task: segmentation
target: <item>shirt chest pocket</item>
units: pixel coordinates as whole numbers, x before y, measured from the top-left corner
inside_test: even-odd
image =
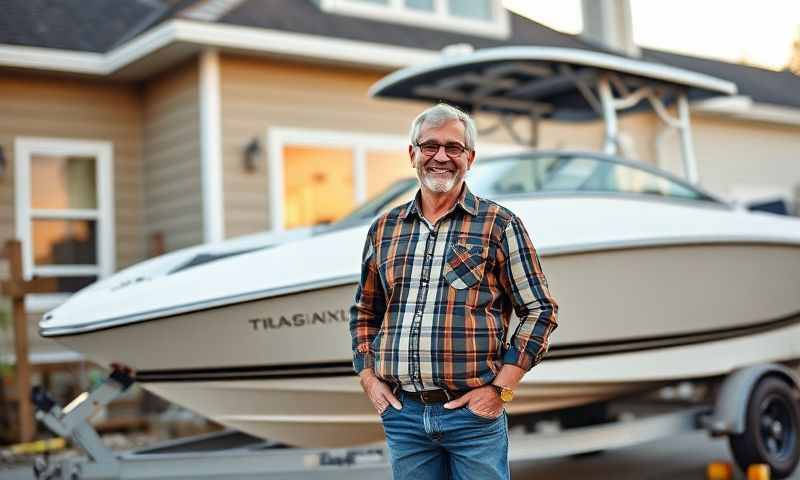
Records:
[[[479,284],[483,277],[486,266],[486,257],[488,248],[480,243],[464,242],[459,241],[448,246],[445,262],[443,269],[443,274],[451,287],[460,290],[471,288]]]

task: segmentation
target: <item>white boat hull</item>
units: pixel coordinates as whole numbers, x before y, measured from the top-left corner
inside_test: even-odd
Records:
[[[680,379],[712,377],[751,363],[789,360],[800,356],[800,317],[797,311],[797,287],[800,283],[800,247],[791,245],[702,243],[664,247],[641,247],[549,255],[542,260],[551,287],[563,307],[548,359],[529,373],[508,412],[513,415],[586,404]],[[338,286],[315,289],[57,338],[70,348],[84,352],[99,364],[121,363],[134,366],[144,386],[159,395],[225,425],[259,436],[300,446],[336,446],[369,443],[383,438],[379,421],[352,374],[348,321],[355,283]],[[148,355],[142,356],[142,345],[147,345]]]
[[[298,380],[265,380],[210,382],[173,382],[142,384],[145,388],[170,401],[195,411],[219,423],[255,436],[281,441],[290,445],[313,447],[336,447],[374,443],[384,439],[381,422],[359,385],[356,376],[341,376]],[[515,394],[515,400],[507,409],[510,415],[556,409],[594,402],[646,388],[646,383],[600,383],[583,385],[569,384],[535,385],[526,383]]]
[[[379,418],[361,390],[355,376],[339,376],[299,379],[224,381],[171,382],[144,384],[146,388],[171,401],[196,411],[221,424],[264,438],[276,439],[291,445],[333,447],[374,443],[383,440],[383,432]],[[545,361],[526,376],[507,409],[510,416],[582,405],[653,388],[672,381],[713,378],[747,365],[764,362],[782,362],[797,358],[800,351],[800,324],[755,335],[680,347],[570,359]],[[620,375],[631,364],[640,365],[639,371],[659,372],[649,378]],[[586,372],[595,372],[594,377],[578,383],[569,379],[586,376]]]
[[[643,247],[549,256],[541,259],[551,287],[561,305],[558,328],[550,350],[554,356],[592,351],[600,353],[662,343],[669,337],[673,343],[685,343],[694,335],[726,335],[733,330],[766,328],[800,313],[797,287],[800,283],[800,246],[776,245],[699,244],[664,247]],[[294,365],[317,367],[333,363],[350,364],[351,344],[348,327],[349,311],[356,285],[346,282],[340,286],[321,288],[214,308],[75,335],[59,336],[59,341],[101,364],[122,363],[147,372],[196,370],[207,377],[216,369],[235,368],[244,376],[247,369],[259,367],[279,369]],[[142,345],[148,345],[149,355],[142,355]]]

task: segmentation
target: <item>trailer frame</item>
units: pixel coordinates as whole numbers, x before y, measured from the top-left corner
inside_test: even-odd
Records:
[[[38,458],[34,466],[34,476],[40,480],[91,480],[104,479],[127,480],[138,479],[233,478],[346,480],[391,478],[389,451],[383,443],[351,448],[290,448],[230,430],[164,442],[149,447],[120,453],[110,451],[88,421],[95,410],[104,406],[126,391],[134,382],[129,371],[115,367],[106,380],[91,392],[84,392],[62,409],[41,388],[34,388],[32,398],[36,408],[36,417],[54,433],[68,438],[86,453],[86,457],[72,457],[53,460]],[[509,438],[509,459],[510,463],[574,455],[632,446],[670,436],[704,429],[712,436],[742,434],[751,393],[762,378],[772,376],[784,379],[796,393],[800,382],[796,373],[783,365],[761,364],[734,371],[722,380],[716,404],[688,405],[667,412],[548,433],[512,433]]]

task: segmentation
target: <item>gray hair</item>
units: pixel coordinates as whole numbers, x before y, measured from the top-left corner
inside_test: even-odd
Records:
[[[469,150],[474,151],[477,138],[477,130],[473,119],[467,114],[459,109],[445,103],[440,103],[420,113],[413,121],[410,130],[410,143],[415,146],[418,142],[422,125],[426,123],[434,127],[438,127],[449,121],[456,120],[460,121],[464,127],[464,139],[465,145]]]

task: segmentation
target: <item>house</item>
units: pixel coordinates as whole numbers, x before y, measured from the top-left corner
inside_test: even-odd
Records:
[[[792,56],[789,62],[788,69],[797,75],[800,75],[800,27],[798,27],[796,36],[793,45]]]
[[[0,240],[18,236],[23,242],[25,275],[58,277],[60,294],[34,296],[27,307],[34,318],[86,284],[159,252],[265,230],[280,230],[334,220],[399,177],[411,175],[405,152],[407,125],[423,104],[370,99],[366,93],[371,84],[399,67],[435,60],[448,45],[468,44],[477,49],[509,45],[538,45],[606,51],[605,47],[553,30],[503,9],[497,1],[413,0],[101,0],[13,0],[4,4],[0,29]],[[695,141],[701,184],[722,196],[754,199],[777,194],[791,201],[800,176],[800,76],[644,49],[642,58],[726,78],[739,84],[740,96],[694,106]],[[662,133],[655,115],[641,112],[621,121],[632,156],[682,175],[676,139]],[[541,146],[597,149],[603,137],[600,124],[544,124]],[[32,349],[35,362],[70,358],[53,345],[40,340]],[[511,148],[511,139],[498,132],[480,140],[484,153]]]

